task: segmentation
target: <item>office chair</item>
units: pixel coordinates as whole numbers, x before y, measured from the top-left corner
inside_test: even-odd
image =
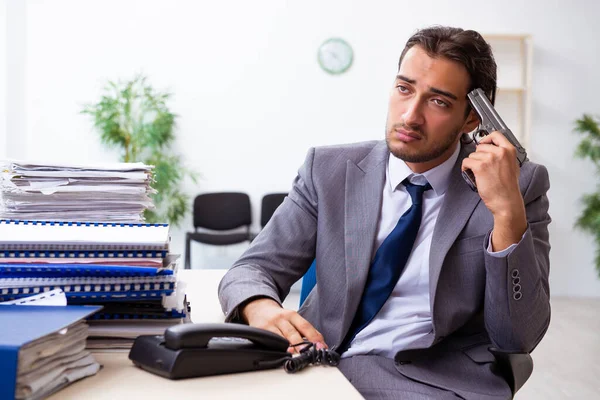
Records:
[[[185,261],[185,269],[190,269],[191,259],[190,253],[191,241],[214,245],[226,245],[239,243],[252,240],[250,232],[251,216],[250,198],[246,193],[232,192],[222,192],[220,193],[208,193],[199,195],[194,199],[193,214],[193,220],[195,231],[186,233]],[[208,232],[203,231],[199,232],[198,228],[215,231],[223,231],[232,230],[241,227],[247,227],[245,232],[224,233]]]
[[[516,393],[525,383],[531,375],[533,370],[533,360],[529,353],[519,353],[502,350],[491,346],[488,350],[494,355],[496,362],[496,366],[501,375],[506,379],[511,389],[513,396],[513,398]],[[521,380],[517,378],[522,377]]]
[[[312,263],[309,268],[305,274],[302,278],[300,297],[299,304],[299,308],[303,304],[309,294],[316,284],[316,258]]]

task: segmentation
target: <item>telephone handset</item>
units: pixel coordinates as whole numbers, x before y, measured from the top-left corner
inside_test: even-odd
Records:
[[[164,337],[166,347],[172,350],[178,350],[184,348],[224,348],[241,346],[256,349],[260,348],[286,352],[289,346],[289,342],[281,336],[267,331],[240,324],[214,324],[207,323],[203,324],[183,324],[174,326],[166,330]],[[241,340],[231,340],[227,338],[236,338]],[[225,340],[218,340],[220,338]]]
[[[231,323],[215,324],[182,324],[168,328],[163,336],[152,335],[138,336],[128,356],[134,364],[150,372],[172,379],[177,379],[276,368],[292,356],[286,351],[290,344],[286,339],[268,331],[244,325]]]

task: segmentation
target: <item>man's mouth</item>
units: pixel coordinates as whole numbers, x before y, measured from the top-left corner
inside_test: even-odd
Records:
[[[396,129],[395,128],[396,135],[398,139],[404,142],[410,142],[418,140],[421,140],[421,136],[417,133],[412,131],[408,131],[404,129],[400,128]]]

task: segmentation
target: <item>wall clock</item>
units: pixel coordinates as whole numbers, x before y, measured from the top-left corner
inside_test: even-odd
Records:
[[[344,73],[349,69],[353,62],[353,51],[350,45],[345,40],[338,38],[330,38],[321,45],[318,50],[318,62],[322,69],[331,74],[336,75]]]

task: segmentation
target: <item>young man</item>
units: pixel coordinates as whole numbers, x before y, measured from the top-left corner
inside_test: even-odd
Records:
[[[282,335],[294,344],[304,337],[343,354],[339,368],[366,398],[457,398],[490,399],[511,398],[511,387],[494,366],[495,358],[487,349],[492,346],[511,352],[531,352],[545,334],[550,318],[548,277],[549,267],[547,169],[528,161],[519,169],[515,149],[500,132],[491,133],[476,146],[462,135],[478,127],[479,119],[468,103],[467,92],[480,87],[493,102],[496,86],[496,67],[490,47],[478,33],[455,28],[435,27],[419,31],[407,41],[390,96],[385,140],[311,149],[287,198],[252,245],[224,277],[218,294],[228,321],[244,322]],[[301,278],[316,257],[317,284],[298,312],[283,309],[280,304],[294,282]],[[478,193],[471,190],[460,174],[468,168],[476,178]]]

